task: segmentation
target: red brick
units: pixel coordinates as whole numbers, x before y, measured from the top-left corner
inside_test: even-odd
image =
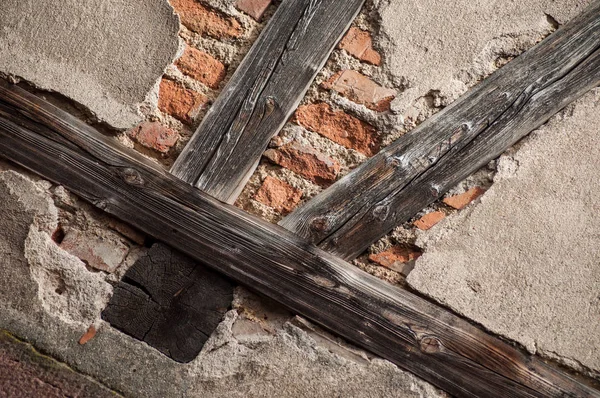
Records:
[[[200,106],[206,103],[207,97],[195,91],[186,88],[181,84],[171,80],[166,79],[162,79],[160,85],[158,106],[161,111],[171,115],[176,118],[188,124],[192,122],[193,116]]]
[[[338,162],[319,152],[312,148],[304,146],[294,142],[277,149],[270,149],[265,152],[264,156],[273,162],[291,170],[308,179],[320,185],[326,186],[332,184],[336,179],[341,167]]]
[[[371,35],[368,31],[364,31],[355,27],[352,27],[340,43],[339,47],[355,57],[365,62],[375,65],[381,65],[381,57],[379,53],[372,48],[372,39]]]
[[[249,15],[256,20],[260,21],[264,13],[270,4],[271,4],[272,0],[238,0],[236,3],[236,8],[245,13]]]
[[[445,213],[440,211],[437,211],[426,214],[418,220],[413,223],[418,228],[422,230],[428,230],[439,222],[446,217]]]
[[[107,231],[102,232],[102,235],[86,231],[80,231],[72,229],[68,231],[60,245],[62,249],[79,258],[90,267],[111,273],[115,271],[124,260],[130,249],[117,235]]]
[[[179,134],[175,131],[162,125],[161,123],[155,122],[150,122],[146,121],[129,131],[129,136],[134,140],[144,147],[152,149],[162,153],[167,153],[170,149],[179,140]]]
[[[199,81],[212,89],[216,89],[224,78],[226,74],[226,68],[221,62],[210,55],[193,47],[187,46],[182,56],[177,60],[176,65],[181,72],[190,77]]]
[[[80,339],[78,343],[81,345],[85,345],[88,342],[95,337],[96,333],[96,329],[93,325],[91,326],[90,326],[86,332]]]
[[[475,187],[462,194],[457,195],[445,198],[443,201],[446,204],[458,210],[462,209],[483,194],[486,191],[480,187]]]
[[[405,272],[405,264],[420,257],[422,254],[420,251],[410,248],[402,246],[393,246],[393,247],[383,252],[376,254],[371,254],[369,257],[370,260],[380,265],[398,272]]]
[[[268,206],[285,215],[291,212],[295,208],[302,198],[302,191],[299,190],[291,186],[285,182],[275,178],[267,176],[254,198],[258,201]]]
[[[226,15],[219,11],[203,5],[196,0],[169,0],[172,6],[180,17],[182,24],[191,30],[197,33],[210,36],[219,39],[240,37],[242,33],[242,28],[240,24],[236,19]]]
[[[391,101],[395,98],[396,93],[394,90],[382,87],[367,77],[353,70],[345,70],[335,74],[327,81],[321,85],[326,89],[330,89],[338,92],[354,102],[365,105],[368,108],[380,112],[389,110]]]
[[[405,263],[416,259],[421,256],[421,252],[407,247],[401,246],[394,246],[389,249],[380,253],[376,254],[371,254],[369,257],[370,260],[375,262],[383,266],[388,267],[397,262],[401,263]]]
[[[371,125],[341,111],[334,111],[327,103],[321,103],[302,106],[296,112],[296,122],[308,129],[319,133],[324,136],[341,145],[358,151],[368,156],[374,155],[380,149],[380,137],[375,128]]]

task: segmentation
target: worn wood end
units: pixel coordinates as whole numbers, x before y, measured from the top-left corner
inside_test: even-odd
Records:
[[[233,286],[230,281],[186,256],[161,243],[157,243],[127,271],[125,275],[115,288],[114,293],[107,307],[102,314],[103,319],[119,330],[148,344],[178,362],[188,363],[195,358],[230,306],[233,298]]]

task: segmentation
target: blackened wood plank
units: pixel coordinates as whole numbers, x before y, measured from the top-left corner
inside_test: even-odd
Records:
[[[102,318],[118,329],[150,345],[178,362],[190,362],[199,354],[204,344],[223,318],[233,299],[233,285],[229,280],[182,254],[161,243],[156,243],[146,254],[138,259],[116,286],[108,306],[102,313]]]
[[[280,225],[320,246],[326,250],[347,260],[355,258],[378,239],[441,196],[448,190],[543,123],[564,106],[591,88],[598,84],[597,56],[594,52],[600,47],[600,2],[596,1],[579,16],[527,52],[505,66],[451,105],[367,161],[345,177],[282,220]]]
[[[0,81],[0,102],[13,109],[11,119],[0,111],[0,155],[50,180],[60,184],[102,209],[256,291],[267,296],[375,354],[387,359],[458,397],[600,397],[600,392],[578,382],[559,370],[485,333],[461,318],[411,293],[392,286],[321,250],[283,228],[273,225],[217,200],[158,168],[130,149],[118,147],[113,140],[102,135],[48,104],[12,86]],[[33,119],[47,128],[33,129],[25,127],[32,122],[20,124],[19,118]]]
[[[282,3],[232,77],[171,169],[174,175],[227,203],[233,203],[256,167],[271,138],[278,132],[294,111],[314,78],[326,61],[330,53],[359,11],[365,0],[287,0]]]

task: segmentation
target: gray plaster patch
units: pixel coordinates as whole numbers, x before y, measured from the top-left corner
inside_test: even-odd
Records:
[[[85,106],[100,120],[119,128],[128,128],[140,120],[139,107],[155,87],[165,68],[171,63],[177,52],[179,21],[166,0],[90,0],[86,1],[66,0],[39,1],[35,0],[3,0],[0,4],[0,72],[27,80],[40,88],[59,92]]]
[[[381,22],[381,37],[378,44],[384,58],[384,68],[391,74],[396,85],[406,89],[392,104],[394,110],[411,115],[410,106],[420,99],[425,98],[435,107],[448,104],[466,91],[468,87],[495,70],[504,60],[518,55],[555,29],[556,22],[563,23],[581,11],[590,0],[473,1],[469,0],[448,1],[428,0],[414,0],[392,1],[380,1],[378,11]]]
[[[38,312],[47,312],[67,323],[87,325],[95,320],[105,305],[112,290],[101,274],[87,271],[83,262],[59,248],[50,238],[50,234],[56,229],[58,214],[50,195],[41,188],[42,183],[36,183],[13,171],[0,172],[0,195],[2,206],[0,221],[0,275],[0,300],[5,305],[33,315]]]
[[[506,155],[500,160],[494,184],[475,205],[443,221],[430,231],[421,235],[416,243],[427,248],[407,280],[412,287],[476,321],[492,331],[519,342],[529,349],[556,358],[576,368],[583,367],[598,373],[600,369],[600,212],[600,89],[596,89],[556,116],[531,136],[512,156]]]

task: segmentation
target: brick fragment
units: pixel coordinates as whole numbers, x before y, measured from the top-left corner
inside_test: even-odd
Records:
[[[270,149],[265,152],[264,156],[273,162],[295,172],[311,181],[323,186],[331,185],[335,180],[341,168],[340,164],[333,159],[319,152],[312,148],[300,145],[297,141],[277,149]]]
[[[85,345],[88,342],[93,338],[95,337],[96,333],[96,329],[93,325],[91,326],[90,326],[86,332],[80,339],[78,343],[81,345]]]
[[[181,84],[171,80],[163,79],[160,84],[158,106],[161,111],[171,115],[185,123],[191,123],[194,114],[200,106],[206,103],[207,97],[193,90],[187,89]]]
[[[179,138],[179,134],[174,130],[167,127],[158,122],[149,122],[147,121],[140,124],[129,131],[129,136],[141,145],[147,148],[163,153],[167,153],[173,145],[175,145]]]
[[[447,216],[441,211],[436,211],[427,214],[422,217],[418,220],[413,223],[418,228],[422,230],[428,230],[430,229],[439,222]]]
[[[146,236],[142,233],[126,224],[121,222],[111,218],[108,224],[108,227],[134,242],[140,245],[144,245],[146,241]]]
[[[322,84],[323,88],[336,91],[353,101],[375,111],[382,112],[390,109],[390,103],[395,97],[396,93],[394,90],[382,87],[367,77],[353,70],[344,70],[335,74],[328,80]]]
[[[66,234],[60,245],[62,249],[79,258],[89,266],[95,269],[111,273],[115,271],[120,264],[124,261],[125,257],[129,251],[129,247],[115,234],[107,231],[103,231],[96,233],[71,229]]]
[[[446,204],[458,210],[460,210],[467,206],[470,203],[482,195],[486,191],[480,187],[474,187],[462,194],[457,195],[445,198],[443,201]]]
[[[353,149],[366,155],[371,156],[378,152],[381,143],[381,139],[375,128],[371,125],[341,111],[334,111],[327,103],[319,103],[299,107],[296,113],[296,119],[297,123],[310,130],[318,133],[345,147]]]
[[[368,255],[370,260],[380,265],[406,275],[413,268],[406,263],[408,263],[419,258],[422,254],[422,252],[413,248],[402,246],[394,246],[389,249],[381,253]]]
[[[209,88],[216,89],[224,78],[226,74],[226,68],[219,60],[204,52],[190,46],[187,46],[182,56],[177,60],[176,65],[181,72],[190,77],[199,81],[209,87]]]
[[[340,43],[339,47],[360,60],[377,66],[381,64],[381,57],[379,53],[372,48],[372,39],[371,35],[368,31],[364,31],[356,27],[352,27]]]
[[[302,198],[302,191],[295,188],[285,182],[267,175],[261,187],[257,192],[254,198],[258,201],[266,205],[271,207],[280,213],[285,215],[293,211]]]
[[[182,24],[191,30],[197,33],[210,36],[217,39],[236,38],[241,36],[243,31],[241,25],[236,19],[226,15],[218,10],[205,6],[196,0],[169,0],[172,6],[180,17]]]
[[[238,0],[235,5],[237,9],[249,15],[257,21],[260,21],[264,13],[270,4],[271,4],[272,0]]]

